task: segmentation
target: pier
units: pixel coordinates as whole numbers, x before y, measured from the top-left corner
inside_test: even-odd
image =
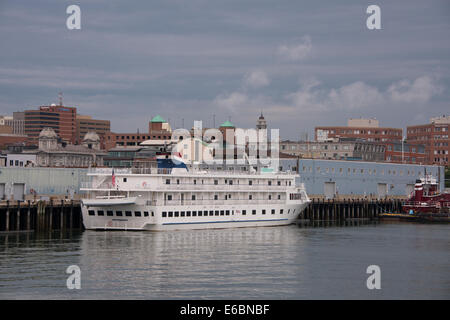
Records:
[[[300,221],[308,221],[312,222],[319,221],[335,221],[364,220],[378,219],[379,214],[387,212],[400,212],[402,200],[398,199],[382,199],[378,200],[370,199],[318,199],[313,198],[311,203],[309,205],[302,213],[299,218]]]
[[[66,200],[35,201],[4,201],[0,202],[0,232],[44,232],[56,230],[80,230],[83,228],[80,201]]]
[[[34,201],[4,201],[0,203],[0,232],[47,232],[57,230],[82,230],[83,226],[80,200],[64,200]],[[324,222],[365,221],[378,219],[380,214],[388,212],[401,212],[401,199],[384,199],[380,200],[366,199],[331,199],[329,200],[312,198],[312,201],[299,217],[299,222]]]

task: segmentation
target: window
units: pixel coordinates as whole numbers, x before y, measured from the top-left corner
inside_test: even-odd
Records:
[[[218,180],[214,180],[214,185],[218,185]]]
[[[249,180],[249,185],[252,185],[252,180]]]
[[[283,209],[280,209],[280,214],[283,214]]]
[[[167,212],[162,212],[162,217],[166,217],[167,216]]]
[[[174,214],[174,217],[179,217],[179,213],[177,210]]]
[[[123,178],[123,182],[127,182],[127,178]]]
[[[173,212],[169,211],[168,213],[168,217],[173,217]]]
[[[281,198],[281,195],[278,195],[278,200],[282,199]]]
[[[196,200],[196,196],[194,195],[192,195],[192,200]]]
[[[223,210],[221,210],[220,213],[221,216],[224,216],[225,215],[225,211]]]
[[[98,210],[97,213],[98,216],[104,216],[104,211],[102,210]]]
[[[193,217],[197,216],[197,211],[192,211],[192,215]]]
[[[88,212],[89,216],[95,216],[95,211],[93,210],[89,210]]]
[[[209,211],[209,216],[213,216],[214,215],[214,211],[210,210],[212,211]]]
[[[271,186],[272,182],[273,181],[268,181],[268,185]]]
[[[170,179],[166,179],[166,184],[170,184]]]
[[[277,181],[277,185],[280,186],[281,185],[281,181]]]
[[[215,216],[219,216],[219,211],[217,209],[215,212]]]
[[[218,200],[218,195],[214,195],[214,200]]]
[[[264,208],[262,211],[263,216],[264,215],[266,214],[266,210]]]
[[[148,211],[144,211],[144,216],[147,217],[149,216],[149,212]],[[153,212],[152,211],[152,213],[153,213]]]
[[[246,215],[246,210],[242,210],[242,215]]]
[[[271,212],[271,214],[275,214],[275,209],[272,209]]]
[[[252,210],[252,215],[256,215],[256,210]]]
[[[202,211],[198,211],[198,216],[202,216]]]
[[[179,216],[184,217],[185,217],[185,212],[183,211],[181,211],[181,215]]]
[[[113,211],[107,211],[107,216],[113,216]]]
[[[167,200],[170,201],[172,200],[172,195],[167,195]]]
[[[249,195],[249,200],[252,200],[252,195]]]
[[[132,212],[130,211],[125,211],[125,216],[131,217],[132,216]]]
[[[187,211],[186,214],[187,217],[190,217],[191,215],[191,211]]]
[[[141,212],[139,211],[135,211],[135,217],[141,217]]]
[[[123,216],[122,211],[116,211],[116,216],[122,216],[122,214]]]
[[[230,215],[230,211],[228,210],[226,210],[225,213],[225,215],[229,216]]]

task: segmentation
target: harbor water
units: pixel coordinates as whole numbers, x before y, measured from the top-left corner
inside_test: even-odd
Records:
[[[108,232],[98,231],[0,234],[0,299],[276,299],[450,299],[450,226],[446,224],[382,223],[351,225],[303,226],[295,225],[276,227],[243,228],[212,230],[196,230],[165,232]],[[367,268],[370,264],[380,266],[381,289],[367,289]],[[73,264],[80,269],[81,289],[68,289],[66,269]]]

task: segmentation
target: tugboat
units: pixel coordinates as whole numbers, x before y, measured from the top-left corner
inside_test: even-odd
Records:
[[[436,178],[429,176],[425,176],[427,177],[416,180],[414,191],[410,197],[402,206],[402,210],[407,214],[420,216],[421,218],[432,221],[450,221],[450,193],[441,193]]]

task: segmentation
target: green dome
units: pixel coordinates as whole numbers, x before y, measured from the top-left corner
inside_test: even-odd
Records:
[[[234,128],[235,126],[230,121],[226,121],[219,127],[230,127]]]
[[[158,115],[154,117],[151,121],[153,123],[163,123],[167,122],[160,116]]]

